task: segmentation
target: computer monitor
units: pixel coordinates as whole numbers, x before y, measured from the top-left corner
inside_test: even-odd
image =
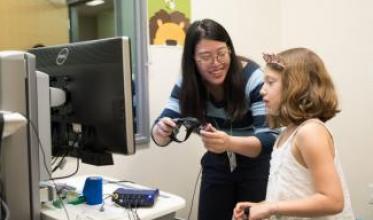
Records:
[[[130,47],[130,43],[127,37],[112,38],[80,42],[55,46],[35,48],[28,51],[36,56],[36,69],[46,73],[50,76],[50,86],[62,89],[66,95],[66,101],[62,106],[51,108],[52,156],[59,156],[67,155],[81,158],[83,163],[98,165],[108,165],[113,164],[111,152],[128,155],[135,154],[133,98]]]
[[[16,112],[22,114],[27,120],[26,126],[19,128],[18,131],[1,140],[0,167],[0,179],[1,183],[0,198],[1,202],[0,219],[7,219],[5,213],[10,213],[10,219],[24,219],[35,220],[40,219],[40,207],[39,174],[38,139],[37,135],[38,126],[37,91],[35,69],[35,59],[33,55],[19,51],[0,51],[0,111]],[[8,209],[4,208],[7,203]]]

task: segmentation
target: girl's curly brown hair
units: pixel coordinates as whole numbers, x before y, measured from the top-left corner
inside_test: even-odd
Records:
[[[292,123],[298,125],[308,119],[317,118],[324,122],[332,118],[340,111],[338,108],[338,100],[334,85],[330,76],[321,58],[311,50],[304,48],[296,48],[287,50],[275,55],[278,60],[283,66],[273,63],[267,62],[267,66],[281,74],[283,88],[279,111],[276,116],[268,116],[268,121],[271,127],[287,126]]]

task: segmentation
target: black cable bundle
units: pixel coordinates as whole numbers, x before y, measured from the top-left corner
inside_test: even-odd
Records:
[[[0,213],[0,220],[8,220],[9,218],[9,210],[7,205],[3,199],[2,190],[2,182],[0,178]],[[1,152],[2,140],[4,128],[4,117],[3,113],[0,113],[0,155],[1,157]]]
[[[2,113],[0,113],[0,155],[1,157],[1,152],[2,138],[4,126],[4,118]],[[2,182],[0,178],[0,204],[1,202],[0,207],[0,218],[1,220],[3,219],[2,214],[3,216],[2,200],[3,202],[2,197]]]
[[[0,112],[0,138],[1,136],[0,141],[0,156],[1,154],[1,149],[2,139],[4,127],[4,117],[3,113]]]

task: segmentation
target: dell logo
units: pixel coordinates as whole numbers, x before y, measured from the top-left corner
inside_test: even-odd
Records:
[[[67,59],[69,54],[69,49],[67,48],[63,48],[58,54],[56,60],[56,64],[59,65],[63,65]]]

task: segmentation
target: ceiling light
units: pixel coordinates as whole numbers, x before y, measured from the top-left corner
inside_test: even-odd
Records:
[[[104,0],[93,0],[88,2],[87,1],[86,5],[91,6],[96,6],[102,4],[106,3],[105,2]]]

